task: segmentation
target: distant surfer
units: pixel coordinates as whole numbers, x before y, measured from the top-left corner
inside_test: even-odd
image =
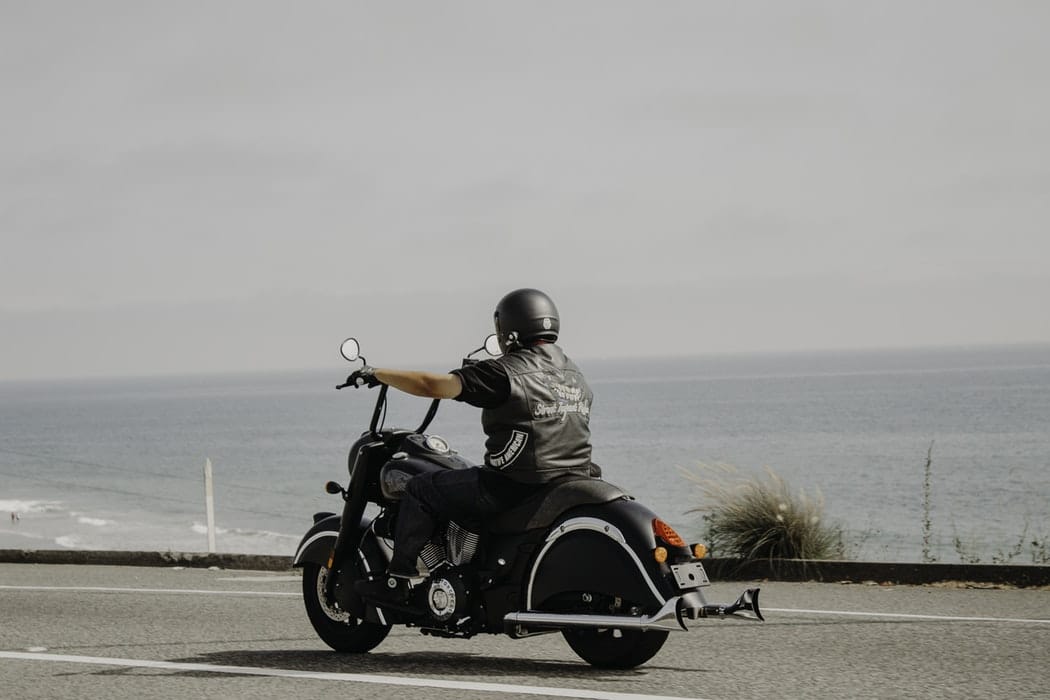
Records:
[[[20,520],[20,516],[15,512],[11,512],[11,519],[12,525]]]

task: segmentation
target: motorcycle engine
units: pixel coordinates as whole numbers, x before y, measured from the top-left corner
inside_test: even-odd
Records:
[[[468,595],[468,591],[461,577],[455,573],[439,575],[430,579],[423,584],[426,608],[433,620],[444,626],[451,620],[456,626],[469,608]]]
[[[478,547],[479,538],[478,534],[465,529],[460,526],[455,521],[450,521],[447,532],[446,538],[447,556],[450,563],[456,566],[472,562]]]
[[[474,558],[478,549],[479,535],[463,528],[454,521],[450,521],[446,532],[443,538],[438,538],[426,544],[419,554],[419,560],[428,572],[433,572],[445,563],[457,566],[470,563]]]

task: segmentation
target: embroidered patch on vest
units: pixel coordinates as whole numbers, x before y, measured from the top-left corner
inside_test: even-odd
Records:
[[[489,463],[493,468],[502,469],[511,464],[521,453],[528,439],[528,434],[518,430],[514,430],[506,446],[499,452],[489,456]]]

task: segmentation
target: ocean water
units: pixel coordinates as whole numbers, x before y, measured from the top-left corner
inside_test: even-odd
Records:
[[[923,549],[924,465],[932,443],[930,494],[931,552],[940,561],[960,561],[965,555],[989,562],[1023,544],[1012,563],[1031,563],[1031,541],[1046,543],[1050,523],[1050,346],[782,354],[579,362],[596,392],[592,423],[595,461],[602,465],[607,479],[625,488],[691,538],[700,535],[703,498],[683,470],[711,477],[713,465],[732,465],[741,476],[762,476],[767,466],[794,488],[824,499],[825,520],[844,527],[851,558],[888,561],[921,561]],[[346,480],[346,448],[367,424],[375,394],[367,391],[333,391],[349,370],[335,361],[329,369],[300,373],[0,383],[0,548],[61,548],[206,551],[202,465],[210,458],[214,466],[219,551],[290,554],[317,510],[339,510],[340,500],[322,492],[327,479]],[[445,401],[429,432],[441,435],[469,459],[480,460],[482,440],[477,409]],[[416,427],[428,402],[393,393],[388,425]]]

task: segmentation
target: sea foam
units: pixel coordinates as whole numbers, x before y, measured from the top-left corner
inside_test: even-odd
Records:
[[[60,512],[64,509],[61,502],[53,501],[31,500],[0,500],[0,513],[6,512],[15,513],[19,515],[31,513],[51,513]]]
[[[96,518],[84,516],[80,516],[77,520],[78,523],[98,527],[103,527],[109,525],[116,525],[115,521],[108,520],[100,518]]]

